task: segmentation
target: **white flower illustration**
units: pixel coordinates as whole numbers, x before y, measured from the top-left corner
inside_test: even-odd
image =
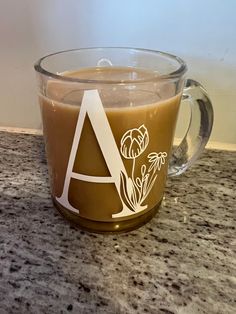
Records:
[[[140,172],[140,178],[138,175],[135,179],[134,173],[135,169],[135,160],[144,152],[147,147],[149,143],[149,136],[147,128],[143,125],[139,126],[141,127],[129,130],[122,136],[120,150],[124,158],[133,160],[131,177],[127,177],[122,171],[121,173],[120,190],[122,199],[129,209],[135,212],[139,210],[144,207],[143,203],[149,194],[156,180],[157,176],[157,170],[160,171],[163,164],[165,164],[165,160],[167,156],[167,152],[158,152],[160,153],[153,152],[148,155],[148,160],[150,164],[149,169],[144,163],[141,167]]]
[[[136,128],[127,131],[123,136],[121,140],[121,145],[120,150],[123,156],[128,159],[132,159],[136,158],[142,154],[146,148],[149,142],[149,137],[148,132],[145,126],[141,125],[138,129]]]
[[[157,152],[153,152],[148,155],[149,163],[150,161],[151,165],[149,169],[149,173],[153,168],[156,172],[157,169],[160,170],[162,165],[166,164],[165,163],[165,158],[167,157],[167,153],[166,152],[162,152],[156,153]]]

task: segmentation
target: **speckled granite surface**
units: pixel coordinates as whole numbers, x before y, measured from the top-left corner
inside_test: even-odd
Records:
[[[166,195],[158,217],[139,229],[130,233],[117,235],[96,235],[77,230],[64,220],[52,206],[49,193],[47,170],[41,137],[26,135],[11,134],[2,132],[0,136],[0,314],[11,313],[89,313],[125,313],[196,314],[203,313],[236,314],[236,195],[235,191],[236,175],[236,153],[213,151],[206,151],[196,165],[180,177],[169,179]]]

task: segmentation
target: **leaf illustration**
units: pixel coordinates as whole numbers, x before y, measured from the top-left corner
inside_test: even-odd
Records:
[[[145,174],[146,170],[146,166],[144,163],[141,168],[141,170],[142,178]]]
[[[134,205],[133,208],[135,209],[137,205],[137,201],[138,203],[137,199],[136,190],[134,185],[132,185],[132,192],[131,199]]]
[[[140,178],[138,177],[137,176],[136,181],[137,184],[140,188],[142,184],[142,183]]]
[[[151,164],[148,169],[149,174],[152,170],[155,164],[155,162],[151,162]]]
[[[131,199],[133,192],[133,182],[131,178],[127,177],[126,178],[126,187],[128,198]]]
[[[127,190],[127,180],[125,175],[121,170],[120,179],[120,189],[121,197],[125,204],[130,210],[134,212],[135,211],[134,209],[134,205],[128,195]]]
[[[142,196],[146,195],[147,186],[148,182],[149,174],[146,174],[144,178],[143,191],[143,195]]]
[[[147,189],[146,196],[147,197],[151,190],[154,184],[157,177],[157,175],[155,175],[155,176],[151,182],[150,183]]]

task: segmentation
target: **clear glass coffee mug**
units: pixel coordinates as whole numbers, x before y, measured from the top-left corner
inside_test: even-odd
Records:
[[[39,60],[34,66],[37,74],[41,111],[53,202],[62,215],[74,223],[87,230],[97,232],[115,232],[132,230],[144,224],[155,215],[162,200],[167,175],[177,175],[185,171],[197,158],[207,143],[213,125],[213,109],[206,92],[199,83],[185,78],[186,64],[178,57],[162,52],[141,49],[125,48],[89,48],[61,52],[49,55]],[[191,107],[191,117],[188,130],[181,144],[172,152],[172,146],[179,105],[182,98],[187,99]]]

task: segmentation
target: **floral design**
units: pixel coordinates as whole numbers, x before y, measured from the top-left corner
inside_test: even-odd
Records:
[[[149,173],[153,168],[154,170],[154,171],[162,169],[161,168],[161,166],[165,164],[165,158],[167,157],[167,153],[165,152],[158,152],[160,153],[152,152],[154,153],[150,153],[148,156],[149,161],[151,164],[150,168],[149,169]]]
[[[124,202],[130,210],[134,212],[144,209],[148,206],[143,204],[143,203],[149,194],[157,178],[157,170],[160,171],[162,166],[165,162],[167,156],[167,152],[158,152],[160,153],[153,152],[148,155],[148,161],[150,164],[148,168],[145,164],[142,165],[140,171],[140,176],[135,177],[134,173],[135,171],[135,162],[138,157],[145,151],[149,143],[149,136],[147,128],[143,125],[139,126],[141,127],[129,130],[122,136],[120,150],[124,158],[133,160],[132,165],[132,170],[131,177],[127,177],[122,171],[121,176],[120,186],[121,196]]]
[[[149,137],[148,132],[145,126],[143,125],[138,128],[139,129],[135,128],[127,131],[123,136],[121,140],[121,147],[120,149],[123,156],[128,159],[132,159],[136,158],[141,155],[146,148],[149,142]]]

